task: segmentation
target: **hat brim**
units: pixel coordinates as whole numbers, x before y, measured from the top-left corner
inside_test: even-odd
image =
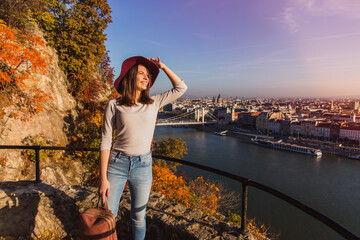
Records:
[[[122,65],[120,76],[115,80],[114,85],[115,88],[118,92],[118,88],[120,84],[120,83],[130,69],[132,67],[135,65],[140,64],[144,65],[149,70],[150,78],[150,88],[153,85],[159,73],[159,69],[157,65],[153,62],[141,56],[135,56],[125,60]]]

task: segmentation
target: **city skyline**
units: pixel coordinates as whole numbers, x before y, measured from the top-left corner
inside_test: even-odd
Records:
[[[220,94],[225,97],[337,97],[359,97],[360,81],[360,51],[357,44],[360,40],[360,2],[349,0],[325,0],[321,1],[303,0],[277,1],[268,2],[264,0],[248,1],[229,0],[221,3],[213,0],[181,1],[152,1],[120,2],[109,0],[112,11],[113,22],[106,31],[108,39],[106,46],[110,52],[111,64],[115,69],[115,77],[119,75],[122,61],[130,56],[139,55],[154,57],[158,56],[187,83],[189,87],[186,97],[211,97]],[[151,92],[156,93],[169,89],[171,85],[162,72]]]

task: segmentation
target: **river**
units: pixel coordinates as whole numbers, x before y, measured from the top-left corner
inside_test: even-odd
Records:
[[[171,138],[182,138],[188,144],[188,154],[183,159],[205,165],[245,177],[266,185],[282,192],[302,202],[336,221],[354,233],[360,236],[360,161],[333,155],[325,154],[320,158],[313,156],[258,146],[250,143],[250,138],[245,136],[241,137],[218,136],[212,133],[200,131],[192,128],[176,128],[160,126],[155,129],[155,140]],[[285,240],[330,240],[345,239],[320,222],[287,203],[259,190],[249,187],[248,218],[256,218],[256,222],[269,226],[271,232],[281,235],[276,239]],[[225,178],[186,166],[180,166],[180,170],[185,170],[188,176],[193,177],[204,175],[212,179],[223,181],[229,188],[241,192],[241,184]]]

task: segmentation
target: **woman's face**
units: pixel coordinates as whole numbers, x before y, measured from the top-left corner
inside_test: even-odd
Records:
[[[140,91],[146,90],[150,80],[150,76],[148,71],[146,67],[142,65],[138,65],[138,69],[136,77],[136,89]]]

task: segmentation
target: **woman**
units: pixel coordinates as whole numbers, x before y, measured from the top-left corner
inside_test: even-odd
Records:
[[[100,148],[100,176],[101,180],[99,192],[104,204],[107,198],[109,208],[116,217],[118,212],[119,201],[127,180],[131,195],[131,214],[133,235],[135,240],[144,239],[146,230],[146,208],[150,192],[152,181],[152,159],[150,149],[155,127],[156,120],[159,108],[173,101],[178,98],[186,91],[187,87],[181,79],[163,63],[158,59],[151,58],[151,59],[138,56],[127,59],[123,62],[120,76],[116,79],[114,86],[120,94],[120,98],[110,100],[105,109],[104,118]],[[159,72],[159,68],[163,70],[170,80],[173,86],[171,90],[149,98],[149,89],[153,84]],[[115,131],[115,141],[112,142],[114,129]]]

